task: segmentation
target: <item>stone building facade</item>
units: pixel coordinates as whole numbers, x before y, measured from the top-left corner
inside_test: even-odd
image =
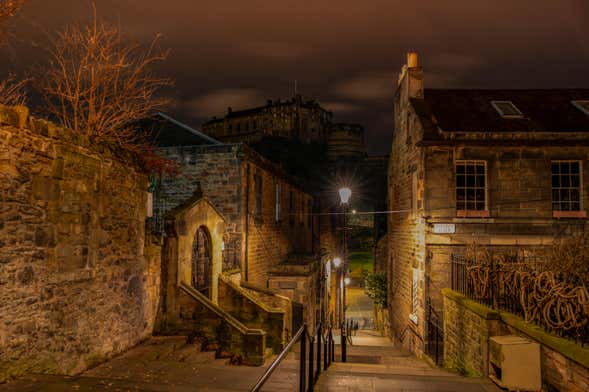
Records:
[[[147,177],[138,167],[95,146],[85,137],[51,123],[31,117],[25,107],[0,107],[0,381],[26,373],[48,373],[75,374],[131,347],[151,335],[158,306],[160,283],[160,244],[145,233]]]
[[[241,142],[250,143],[255,142],[266,136],[300,140],[307,142],[325,143],[331,127],[332,114],[323,108],[314,100],[304,101],[301,95],[297,95],[286,101],[277,100],[277,101],[268,100],[264,106],[237,111],[228,108],[226,115],[222,118],[214,118],[202,125],[202,132],[224,142],[231,143]]]
[[[440,90],[424,89],[424,74],[415,54],[411,54],[400,75],[395,100],[395,125],[388,176],[388,209],[392,211],[388,220],[388,257],[389,305],[393,337],[417,353],[422,353],[426,344],[426,307],[429,302],[435,310],[442,311],[441,289],[450,286],[450,268],[453,255],[460,255],[474,242],[507,253],[536,249],[552,244],[556,237],[585,229],[587,220],[589,143],[587,137],[589,130],[589,90]]]
[[[175,146],[159,148],[159,152],[168,158],[180,163],[181,173],[178,177],[165,179],[161,182],[161,190],[156,199],[157,214],[164,214],[191,198],[196,192],[207,198],[225,219],[222,258],[222,272],[229,275],[236,275],[242,283],[262,289],[268,289],[275,270],[286,264],[293,263],[308,265],[310,269],[318,262],[314,255],[318,252],[319,244],[318,220],[311,215],[315,206],[313,197],[295,184],[293,180],[277,166],[262,157],[244,144],[220,144],[216,145]],[[304,304],[308,322],[314,324],[314,307],[316,292],[311,284],[301,283],[303,290],[288,296],[294,301]],[[306,282],[309,276],[298,279]],[[218,283],[214,280],[213,287]]]

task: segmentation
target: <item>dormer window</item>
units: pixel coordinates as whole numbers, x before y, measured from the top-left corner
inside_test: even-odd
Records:
[[[570,102],[577,108],[583,112],[587,115],[589,115],[589,100],[574,100]]]
[[[510,101],[491,101],[491,104],[500,115],[504,118],[523,118],[522,112]]]

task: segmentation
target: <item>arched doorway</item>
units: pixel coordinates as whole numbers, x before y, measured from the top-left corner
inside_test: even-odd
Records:
[[[211,287],[211,280],[212,276],[211,269],[212,255],[210,235],[206,227],[202,226],[197,229],[194,237],[192,249],[191,263],[192,267],[192,273],[191,282],[193,287],[208,297],[210,297]]]

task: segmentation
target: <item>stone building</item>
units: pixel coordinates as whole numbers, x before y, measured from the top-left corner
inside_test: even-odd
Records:
[[[168,131],[165,138],[158,138],[158,152],[179,164],[180,174],[173,178],[162,178],[155,200],[156,215],[162,217],[196,197],[206,199],[224,219],[219,267],[205,266],[199,269],[190,267],[192,276],[186,280],[207,296],[213,304],[222,304],[220,281],[223,275],[242,287],[259,292],[269,291],[285,296],[291,300],[295,309],[294,325],[304,320],[310,325],[315,325],[316,317],[321,318],[321,265],[319,257],[319,221],[311,214],[316,206],[314,198],[279,167],[261,156],[245,144],[223,144],[177,122]],[[187,133],[193,137],[178,143]],[[193,242],[197,247],[199,239],[195,237]],[[202,282],[202,278],[202,271],[206,271],[206,276]],[[170,117],[163,123],[169,125]],[[295,328],[289,325],[288,330]]]
[[[394,104],[394,131],[388,175],[388,209],[393,211],[388,218],[388,254],[389,308],[394,339],[421,354],[427,344],[427,307],[430,302],[434,310],[442,309],[440,289],[450,286],[450,269],[452,257],[463,253],[468,246],[476,242],[502,252],[512,252],[533,249],[552,244],[555,237],[586,228],[589,175],[586,168],[589,163],[589,89],[517,90],[487,90],[425,89],[426,74],[418,63],[416,54],[410,54],[400,74]]]
[[[258,141],[265,136],[278,137],[301,140],[307,143],[312,142],[325,143],[331,127],[332,114],[323,108],[315,100],[304,101],[301,95],[297,95],[291,99],[284,101],[279,100],[275,101],[269,100],[264,106],[237,111],[228,108],[226,115],[222,118],[214,118],[202,125],[202,132],[224,142],[232,143],[236,142],[251,143]]]

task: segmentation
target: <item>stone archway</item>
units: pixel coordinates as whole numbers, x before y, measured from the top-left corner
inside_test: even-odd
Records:
[[[193,287],[205,295],[210,298],[212,292],[211,288],[212,280],[212,246],[210,233],[206,226],[200,226],[195,233],[192,246],[191,265],[192,269],[191,276],[191,283]]]

